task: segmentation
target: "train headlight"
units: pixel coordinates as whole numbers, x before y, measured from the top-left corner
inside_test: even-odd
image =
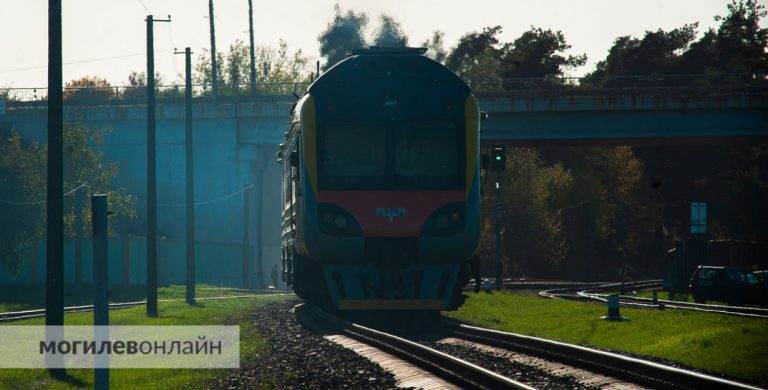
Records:
[[[326,203],[320,203],[318,206],[318,220],[320,229],[322,233],[335,236],[362,236],[362,230],[359,224],[353,216],[347,211],[337,205]]]
[[[341,214],[338,214],[334,220],[334,222],[335,226],[340,229],[344,229],[347,225],[347,220],[345,216]]]
[[[459,233],[464,229],[465,223],[466,204],[463,202],[459,202],[446,205],[434,212],[426,221],[422,228],[421,236],[439,236]]]

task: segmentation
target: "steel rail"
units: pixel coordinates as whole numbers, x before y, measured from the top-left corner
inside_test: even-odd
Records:
[[[619,354],[536,337],[504,332],[462,324],[456,326],[454,332],[456,337],[488,345],[519,351],[551,360],[620,378],[644,385],[693,389],[709,388],[754,389],[758,388],[746,384],[693,371]]]
[[[503,388],[528,389],[533,388],[476,365],[401,337],[397,336],[340,319],[315,307],[311,307],[312,312],[319,318],[344,335],[398,356],[411,363],[419,366],[443,378],[464,388],[483,389],[499,389]]]
[[[659,309],[667,308],[699,311],[713,313],[762,318],[768,317],[768,309],[760,308],[685,302],[657,299],[655,303],[649,298],[620,295],[620,304],[624,306],[633,307]],[[647,280],[634,282],[605,284],[586,288],[573,286],[540,291],[539,295],[544,297],[588,301],[598,301],[603,302],[607,301],[607,295],[595,292],[628,289],[648,290],[661,287],[661,280]]]
[[[655,305],[652,299],[648,298],[619,295],[620,304],[627,306],[650,308],[668,308],[689,310],[742,316],[763,318],[768,317],[768,309],[762,308],[698,303],[685,302],[657,299]],[[577,293],[583,297],[601,301],[606,301],[606,294],[593,294],[583,291]]]
[[[578,295],[580,292],[593,291],[602,291],[616,289],[644,289],[657,288],[661,286],[661,280],[644,280],[642,281],[628,282],[620,283],[622,282],[605,283],[589,286],[566,286],[540,291],[539,295],[543,297],[558,299],[587,300],[594,300],[594,297]]]

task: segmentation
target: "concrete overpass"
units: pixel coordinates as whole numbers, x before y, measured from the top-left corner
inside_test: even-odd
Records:
[[[656,142],[675,143],[694,141],[701,142],[713,142],[724,139],[751,142],[768,137],[768,89],[741,92],[715,93],[700,91],[686,91],[664,90],[624,92],[620,91],[595,91],[584,93],[563,92],[543,94],[488,94],[480,96],[480,107],[489,115],[482,125],[482,139],[487,143],[530,144],[534,145],[555,142],[578,143],[620,143],[624,144]]]
[[[652,142],[718,142],[729,140],[751,143],[768,140],[768,90],[714,94],[710,93],[632,92],[611,91],[596,93],[551,92],[490,94],[479,94],[480,107],[489,114],[482,124],[482,139],[485,144],[539,145],[558,142],[594,144]],[[281,142],[291,106],[295,100],[294,95],[273,95],[243,98],[238,102],[222,100],[217,104],[201,99],[194,104],[195,193],[197,202],[218,199],[256,181],[262,166],[266,167],[263,178],[263,227],[279,226],[280,171],[274,162],[275,146]],[[109,129],[103,149],[106,161],[119,164],[119,172],[114,184],[137,198],[136,207],[139,215],[145,215],[146,167],[146,109],[139,103],[115,101],[108,104],[86,105],[68,105],[65,109],[65,121],[89,127]],[[184,107],[181,101],[160,101],[157,112],[157,131],[158,227],[161,235],[178,239],[184,238],[184,207],[177,206],[184,201],[185,182],[184,131]],[[198,240],[238,244],[242,241],[243,217],[243,197],[235,196],[196,208],[196,235]],[[44,142],[46,133],[46,110],[44,102],[18,103],[0,103],[0,131],[14,129],[26,140]],[[279,231],[266,228],[264,234],[265,273],[269,271],[271,262],[279,259]],[[140,226],[136,226],[138,236],[145,230]]]
[[[737,140],[741,142],[758,142],[768,139],[768,90],[758,90],[721,93],[661,90],[641,91],[616,90],[577,92],[570,90],[553,91],[528,91],[498,94],[478,94],[480,108],[488,114],[482,125],[482,142],[533,145],[561,142],[594,144],[613,143],[662,142],[666,144],[691,141],[714,142]],[[196,101],[193,109],[196,164],[196,196],[198,200],[214,199],[256,181],[256,171],[261,164],[267,165],[265,202],[273,206],[279,196],[279,171],[273,163],[274,147],[281,142],[290,109],[296,97],[292,95],[264,95],[237,100],[221,100],[217,103],[202,99]],[[67,105],[64,120],[90,127],[111,129],[105,139],[104,153],[107,159],[121,165],[116,184],[143,200],[146,177],[146,116],[144,104],[116,101],[109,104]],[[184,190],[184,107],[181,101],[161,101],[157,109],[158,175],[158,202],[168,204],[182,202]],[[10,103],[0,104],[0,130],[16,129],[26,140],[45,141],[46,115],[44,102]],[[231,201],[222,218],[221,207],[212,208],[209,215],[204,207],[197,213],[201,221],[198,238],[219,241],[239,240],[239,224],[230,222],[243,218],[239,202]],[[183,235],[183,207],[160,210],[160,231],[170,236]],[[277,214],[273,207],[265,207],[268,217],[276,222]],[[136,204],[141,215],[144,207],[141,201]]]

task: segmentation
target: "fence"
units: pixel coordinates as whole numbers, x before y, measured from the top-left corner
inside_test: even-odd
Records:
[[[72,105],[85,104],[115,104],[146,103],[147,86],[110,86],[104,87],[94,86],[92,87],[66,87],[63,91],[63,96],[66,104]],[[218,91],[218,99],[225,101],[231,101],[237,99],[252,99],[264,96],[303,94],[309,83],[258,83],[255,92],[248,85],[232,86],[221,86]],[[32,87],[30,88],[0,88],[0,100],[5,100],[10,107],[24,103],[44,103],[47,99],[47,87]],[[167,85],[157,87],[156,97],[159,102],[184,104],[185,85]],[[197,100],[213,100],[214,96],[210,85],[193,85],[193,97]]]
[[[242,244],[207,242],[196,242],[195,249],[197,282],[218,285],[238,287],[242,286]],[[108,278],[111,285],[142,285],[146,283],[146,237],[115,237],[109,239]],[[160,285],[185,284],[186,261],[184,240],[160,239],[158,241],[158,281]],[[45,241],[41,241],[36,248],[28,249],[28,258],[16,275],[11,275],[0,265],[0,285],[41,284],[45,282],[46,270],[46,249]],[[91,283],[93,274],[92,263],[92,239],[82,239],[82,263],[81,279],[83,283]],[[75,283],[75,249],[74,240],[65,240],[64,255],[65,283]],[[271,263],[265,262],[266,266],[271,267]],[[270,269],[265,269],[264,273],[268,274]]]
[[[479,80],[466,80],[476,93],[491,93],[565,91],[575,93],[592,93],[599,91],[655,90],[660,89],[685,91],[689,90],[748,91],[755,89],[764,92],[768,84],[768,80],[764,74],[676,74],[672,75],[636,75],[573,77],[529,77],[487,78]],[[65,103],[70,105],[115,104],[146,103],[146,86],[110,86],[104,87],[94,86],[92,87],[72,87],[64,88]],[[257,83],[255,91],[248,84],[230,85],[220,84],[217,100],[229,101],[240,99],[257,99],[262,96],[303,94],[309,86],[308,82]],[[47,90],[44,86],[39,88],[0,88],[0,100],[5,100],[9,106],[47,101]],[[184,85],[166,85],[157,87],[157,101],[168,103],[184,103]],[[197,100],[214,100],[211,84],[193,85],[193,97]]]

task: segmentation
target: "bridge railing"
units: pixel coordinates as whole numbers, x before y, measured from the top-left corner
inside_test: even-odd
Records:
[[[470,79],[466,80],[475,92],[480,95],[509,95],[574,94],[633,94],[651,91],[662,92],[726,93],[759,91],[768,92],[768,79],[766,75],[750,74],[708,74],[704,75],[684,74],[675,75],[639,75],[572,77],[527,77]],[[193,97],[197,100],[213,100],[232,101],[238,99],[256,99],[284,95],[302,95],[310,84],[303,82],[287,82],[285,83],[258,83],[254,91],[247,85],[232,86],[228,85],[221,85],[215,98],[209,84],[193,85]],[[135,104],[146,103],[146,86],[117,86],[101,87],[92,87],[69,87],[64,89],[65,104],[72,105]],[[8,106],[43,105],[47,98],[47,88],[0,88],[0,100],[4,100]],[[184,103],[184,85],[164,85],[157,87],[156,95],[158,102],[171,103]]]
[[[733,92],[757,90],[768,91],[768,79],[766,75],[752,74],[674,74],[672,75],[629,75],[607,76],[569,77],[532,77],[490,78],[475,80],[466,80],[475,92],[479,94],[523,94],[556,92],[561,93],[599,93],[603,94],[632,93],[647,91],[669,91],[686,92],[690,91],[713,92]]]
[[[106,87],[91,86],[87,87],[64,87],[63,94],[66,105],[142,104],[146,102],[147,94],[147,86],[112,86]],[[210,85],[193,85],[193,98],[197,100],[220,99],[224,101],[231,101],[237,99],[257,99],[262,96],[299,95],[303,94],[307,87],[308,83],[258,83],[255,92],[248,86],[224,86],[219,88],[218,94],[215,98]],[[0,88],[0,100],[6,101],[8,106],[41,105],[47,101],[47,88],[43,87],[33,88]],[[157,87],[156,92],[157,101],[165,103],[184,103],[185,85],[164,85]]]

